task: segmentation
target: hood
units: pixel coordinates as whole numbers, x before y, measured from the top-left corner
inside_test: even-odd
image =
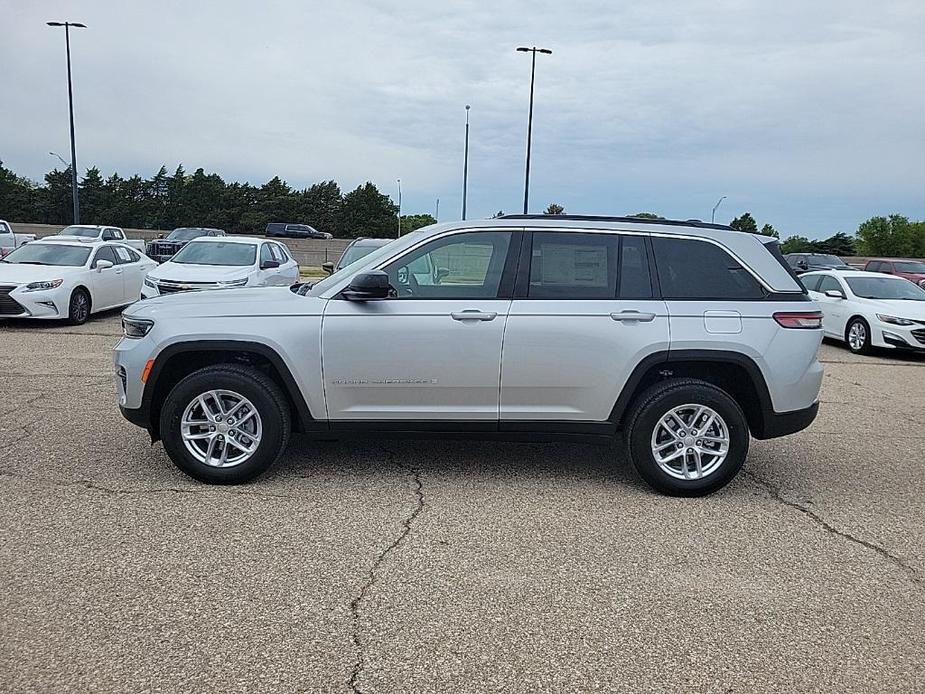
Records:
[[[31,282],[51,280],[65,277],[85,270],[84,266],[78,267],[19,264],[0,263],[0,284],[22,284]]]
[[[151,298],[137,302],[125,310],[126,315],[155,319],[159,317],[194,318],[245,317],[295,315],[319,315],[326,301],[314,297],[297,295],[287,287],[264,287],[260,288],[234,288],[218,290],[184,292]]]
[[[878,312],[909,319],[925,321],[925,301],[920,301],[900,299],[883,299],[871,300],[869,299],[864,301]]]
[[[174,280],[184,282],[215,282],[236,280],[248,277],[253,270],[253,266],[217,266],[176,263],[167,261],[150,272],[148,276],[153,279],[168,280]]]

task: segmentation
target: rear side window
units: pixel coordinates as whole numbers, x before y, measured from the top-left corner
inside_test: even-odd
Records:
[[[135,253],[126,247],[120,246],[114,246],[113,249],[119,264],[125,264],[139,261],[139,256]]]
[[[289,259],[287,252],[281,245],[273,243],[275,244],[269,244],[275,260],[277,260],[281,263],[286,263]]]
[[[649,265],[644,238],[639,236],[624,236],[622,240],[618,297],[626,299],[644,299],[652,297],[652,289]]]
[[[662,296],[667,299],[757,299],[765,296],[761,286],[750,273],[727,252],[715,244],[705,241],[660,237],[653,237],[652,239]]]
[[[611,234],[555,233],[536,232],[533,236],[533,241],[529,280],[528,297],[535,299],[613,299],[616,295],[620,236]]]

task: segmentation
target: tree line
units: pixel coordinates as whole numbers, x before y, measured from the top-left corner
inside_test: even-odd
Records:
[[[97,167],[89,168],[78,184],[82,222],[103,223],[129,228],[171,229],[182,226],[208,226],[221,228],[231,233],[260,233],[271,222],[304,223],[342,238],[355,238],[359,236],[391,237],[397,234],[397,206],[370,181],[345,194],[335,180],[322,181],[303,189],[294,189],[277,176],[260,186],[225,181],[217,174],[199,168],[189,175],[181,165],[170,175],[164,165],[147,180],[136,174],[126,179],[115,173],[105,178]],[[839,232],[820,241],[792,235],[780,244],[784,253],[807,252],[870,256],[925,257],[925,221],[914,221],[897,213],[888,217],[876,216],[862,223],[854,234]],[[65,225],[72,221],[70,169],[49,171],[41,184],[16,174],[0,163],[0,215],[11,221]],[[780,238],[778,230],[770,223],[760,225],[748,211],[730,221],[731,228]],[[437,222],[430,214],[402,215],[400,230],[404,233]],[[565,214],[564,206],[552,202],[544,212],[550,215]],[[654,219],[662,217],[649,211],[630,216]]]
[[[262,233],[269,222],[304,223],[342,238],[354,238],[359,236],[388,237],[397,235],[397,206],[370,181],[345,194],[335,180],[323,181],[302,189],[294,189],[277,176],[260,186],[225,181],[218,175],[199,168],[189,175],[180,164],[171,175],[163,165],[150,179],[135,175],[125,179],[117,173],[105,178],[97,167],[90,167],[78,183],[81,223],[111,224],[125,228],[168,229],[185,226],[204,226],[221,228],[231,233]],[[0,162],[0,214],[11,221],[65,225],[73,222],[70,167],[61,172],[57,168],[44,175],[44,184],[39,184],[8,169]],[[426,215],[403,215],[401,222],[403,233],[436,222],[433,216]]]

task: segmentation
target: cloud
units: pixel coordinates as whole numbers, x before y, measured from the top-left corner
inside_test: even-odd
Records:
[[[43,22],[69,18],[89,25],[72,36],[79,163],[122,173],[153,173],[162,163],[218,171],[223,177],[260,183],[278,174],[297,187],[333,177],[346,189],[371,179],[389,193],[401,177],[406,210],[430,211],[439,195],[444,219],[459,212],[465,103],[472,104],[469,206],[472,217],[519,209],[522,188],[530,57],[513,51],[520,44],[548,46],[554,55],[538,56],[531,197],[537,210],[554,200],[577,212],[622,213],[649,210],[684,218],[706,216],[718,196],[727,194],[723,219],[747,209],[786,232],[813,235],[853,229],[865,217],[894,210],[925,218],[925,176],[922,172],[925,53],[925,4],[901,0],[878,5],[852,0],[765,3],[760,0],[613,2],[450,2],[346,0],[337,3],[271,2],[24,3],[0,0],[6,32],[0,50],[3,105],[0,157],[16,171],[39,179],[55,162],[46,152],[68,149],[63,37]]]

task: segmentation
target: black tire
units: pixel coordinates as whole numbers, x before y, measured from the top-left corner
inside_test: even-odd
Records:
[[[871,330],[869,325],[866,320],[860,317],[855,317],[851,319],[846,327],[845,336],[845,343],[850,351],[855,354],[870,354],[872,350],[871,337]],[[858,347],[852,346],[852,329],[856,324],[863,338]]]
[[[718,387],[700,380],[679,378],[662,381],[649,388],[635,400],[628,415],[625,437],[628,457],[642,478],[656,490],[667,495],[692,497],[706,495],[716,491],[730,482],[740,470],[746,458],[750,440],[748,424],[742,409],[732,397]],[[715,411],[725,422],[729,438],[729,448],[726,456],[715,470],[698,479],[681,479],[671,476],[659,466],[652,450],[652,436],[662,417],[674,408],[678,408],[687,404],[705,405]]]
[[[238,484],[247,482],[259,476],[278,460],[287,447],[291,430],[290,411],[286,398],[279,386],[269,377],[257,369],[231,365],[217,365],[195,371],[175,385],[163,403],[160,414],[160,432],[166,452],[178,468],[195,479],[212,484]],[[263,434],[258,446],[249,459],[230,467],[213,467],[199,460],[188,451],[182,437],[180,423],[186,407],[200,395],[212,390],[227,390],[240,394],[251,402],[262,422]]]
[[[89,293],[84,289],[79,287],[74,289],[69,300],[68,309],[68,316],[67,320],[70,325],[80,325],[84,323],[88,320],[91,309],[91,299]]]

